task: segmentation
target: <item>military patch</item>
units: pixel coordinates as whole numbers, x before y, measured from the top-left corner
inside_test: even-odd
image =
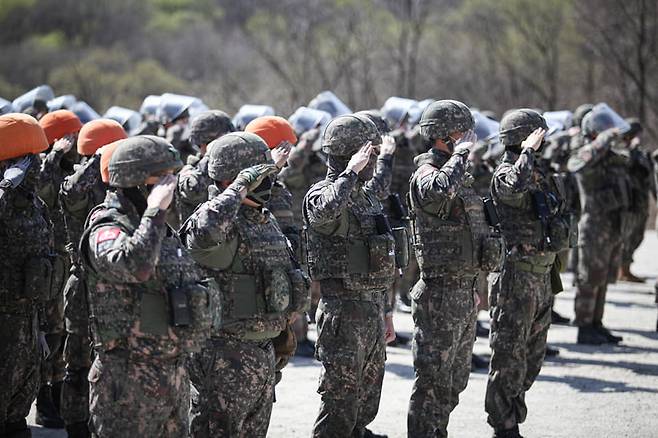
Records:
[[[101,252],[111,247],[114,241],[120,235],[121,231],[119,227],[111,227],[101,230],[96,236],[96,251]]]

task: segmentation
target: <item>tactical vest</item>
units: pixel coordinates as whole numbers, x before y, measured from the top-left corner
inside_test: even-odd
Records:
[[[506,243],[508,250],[521,246],[533,253],[555,252],[568,248],[570,239],[570,220],[564,215],[565,201],[565,191],[562,177],[558,174],[554,174],[549,177],[545,176],[543,172],[535,169],[532,181],[529,188],[516,194],[513,199],[506,199],[502,202],[496,192],[495,186],[496,174],[505,169],[514,166],[516,155],[512,156],[509,152],[505,155],[503,163],[496,169],[491,189],[492,195],[501,224],[500,228]],[[556,201],[560,205],[553,206],[555,211],[545,224],[539,218],[533,196],[543,195]],[[545,245],[548,240],[553,241],[555,246],[550,248]]]
[[[341,279],[346,290],[361,291],[386,289],[392,284],[395,273],[395,240],[390,229],[384,230],[380,222],[385,219],[380,201],[372,194],[362,188],[352,193],[346,209],[340,216],[339,220],[322,227],[311,227],[307,218],[305,218],[305,239],[309,272],[312,280]],[[329,180],[320,184],[330,184]]]
[[[149,355],[176,355],[182,352],[199,351],[210,334],[211,328],[220,324],[221,298],[215,281],[204,279],[201,270],[171,230],[162,242],[157,266],[154,273],[148,281],[141,283],[116,283],[105,279],[101,272],[96,272],[89,260],[88,240],[92,231],[101,226],[116,225],[132,236],[138,227],[141,219],[137,214],[129,214],[119,210],[122,206],[116,203],[116,194],[108,194],[106,201],[91,211],[81,240],[80,253],[83,264],[88,293],[89,319],[95,350],[108,351],[117,348],[136,350]],[[188,324],[177,324],[176,312],[182,312],[186,306],[189,318]]]
[[[0,247],[4,249],[0,265],[0,313],[31,313],[37,304],[49,298],[52,287],[53,260],[51,253],[53,242],[53,232],[45,205],[35,194],[25,192],[20,187],[6,193],[7,202],[0,217]]]
[[[620,213],[626,211],[631,207],[632,197],[631,184],[628,173],[629,157],[611,151],[599,162],[581,172],[577,173],[577,177],[581,194],[581,202],[584,212],[597,214],[615,212]]]
[[[433,278],[450,273],[458,273],[466,275],[473,275],[480,271],[487,272],[497,270],[502,262],[504,246],[501,236],[493,231],[486,219],[483,201],[471,186],[472,178],[468,175],[467,180],[459,189],[455,197],[442,203],[433,202],[424,203],[418,197],[417,183],[420,175],[433,169],[440,169],[447,160],[441,160],[434,154],[423,154],[424,159],[419,162],[419,168],[410,181],[409,203],[412,207],[412,224],[415,252],[422,278]]]
[[[223,324],[221,330],[213,329],[213,336],[221,336],[227,333],[247,339],[255,340],[275,338],[286,327],[287,319],[291,313],[305,311],[309,301],[308,292],[309,283],[304,273],[293,265],[287,240],[272,215],[268,212],[261,213],[250,207],[242,206],[226,240],[210,248],[193,248],[190,252],[197,262],[213,271],[222,292],[223,302]],[[183,235],[191,222],[187,222],[182,228]]]

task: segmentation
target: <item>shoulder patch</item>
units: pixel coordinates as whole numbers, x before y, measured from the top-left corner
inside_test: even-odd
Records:
[[[96,243],[97,245],[107,241],[114,240],[118,237],[121,232],[120,228],[116,226],[110,227],[104,229],[96,235]]]

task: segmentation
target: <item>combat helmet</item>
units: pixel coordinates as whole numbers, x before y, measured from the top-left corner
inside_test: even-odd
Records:
[[[539,128],[546,130],[548,128],[545,119],[537,111],[527,108],[523,108],[507,112],[501,121],[500,126],[500,132],[499,136],[501,143],[505,146],[518,146],[534,131]]]
[[[120,143],[112,155],[108,168],[109,174],[109,185],[113,187],[128,188],[143,185],[148,178],[168,169],[177,169],[183,166],[179,153],[170,143],[160,137],[148,135],[142,135],[120,140]]]
[[[208,174],[214,181],[229,181],[234,180],[240,171],[249,167],[260,164],[274,164],[270,151],[264,141],[258,136],[254,134],[246,132],[234,132],[225,135],[211,142],[208,146]]]
[[[581,128],[584,136],[594,138],[599,134],[606,130],[613,128],[617,128],[621,134],[627,134],[631,130],[631,125],[605,103],[597,103],[583,118]]]
[[[375,124],[367,116],[356,114],[349,114],[337,117],[330,122],[325,129],[322,136],[322,151],[331,155],[347,157],[351,156],[369,141],[374,145],[381,145],[381,136]]]
[[[586,103],[578,106],[575,110],[573,114],[572,122],[572,126],[580,127],[583,119],[585,115],[591,111],[593,107],[593,104]]]
[[[387,120],[384,117],[381,111],[377,110],[363,110],[365,111],[360,111],[355,114],[359,115],[363,115],[369,118],[376,126],[381,135],[387,134],[390,130]]]
[[[217,110],[211,110],[201,113],[192,120],[190,128],[190,143],[196,146],[207,144],[225,134],[236,131],[230,117],[225,112]]]
[[[445,139],[453,132],[465,132],[474,128],[474,120],[470,110],[464,103],[454,100],[440,100],[429,104],[423,112],[419,123],[421,135],[427,140]]]

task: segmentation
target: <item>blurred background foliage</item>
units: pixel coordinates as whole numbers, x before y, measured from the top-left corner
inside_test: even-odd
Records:
[[[658,115],[658,2],[654,0],[247,0],[236,1],[222,0],[0,0],[0,96],[10,100],[42,82],[51,85],[57,94],[74,94],[101,112],[115,104],[137,109],[145,95],[174,92],[199,96],[210,106],[233,112],[244,103],[269,104],[285,116],[326,88],[332,90],[354,109],[378,107],[391,95],[417,98],[457,98],[472,106],[501,113],[510,107],[529,106],[545,110],[572,109],[582,102],[606,101],[626,116],[639,116],[654,140]]]

